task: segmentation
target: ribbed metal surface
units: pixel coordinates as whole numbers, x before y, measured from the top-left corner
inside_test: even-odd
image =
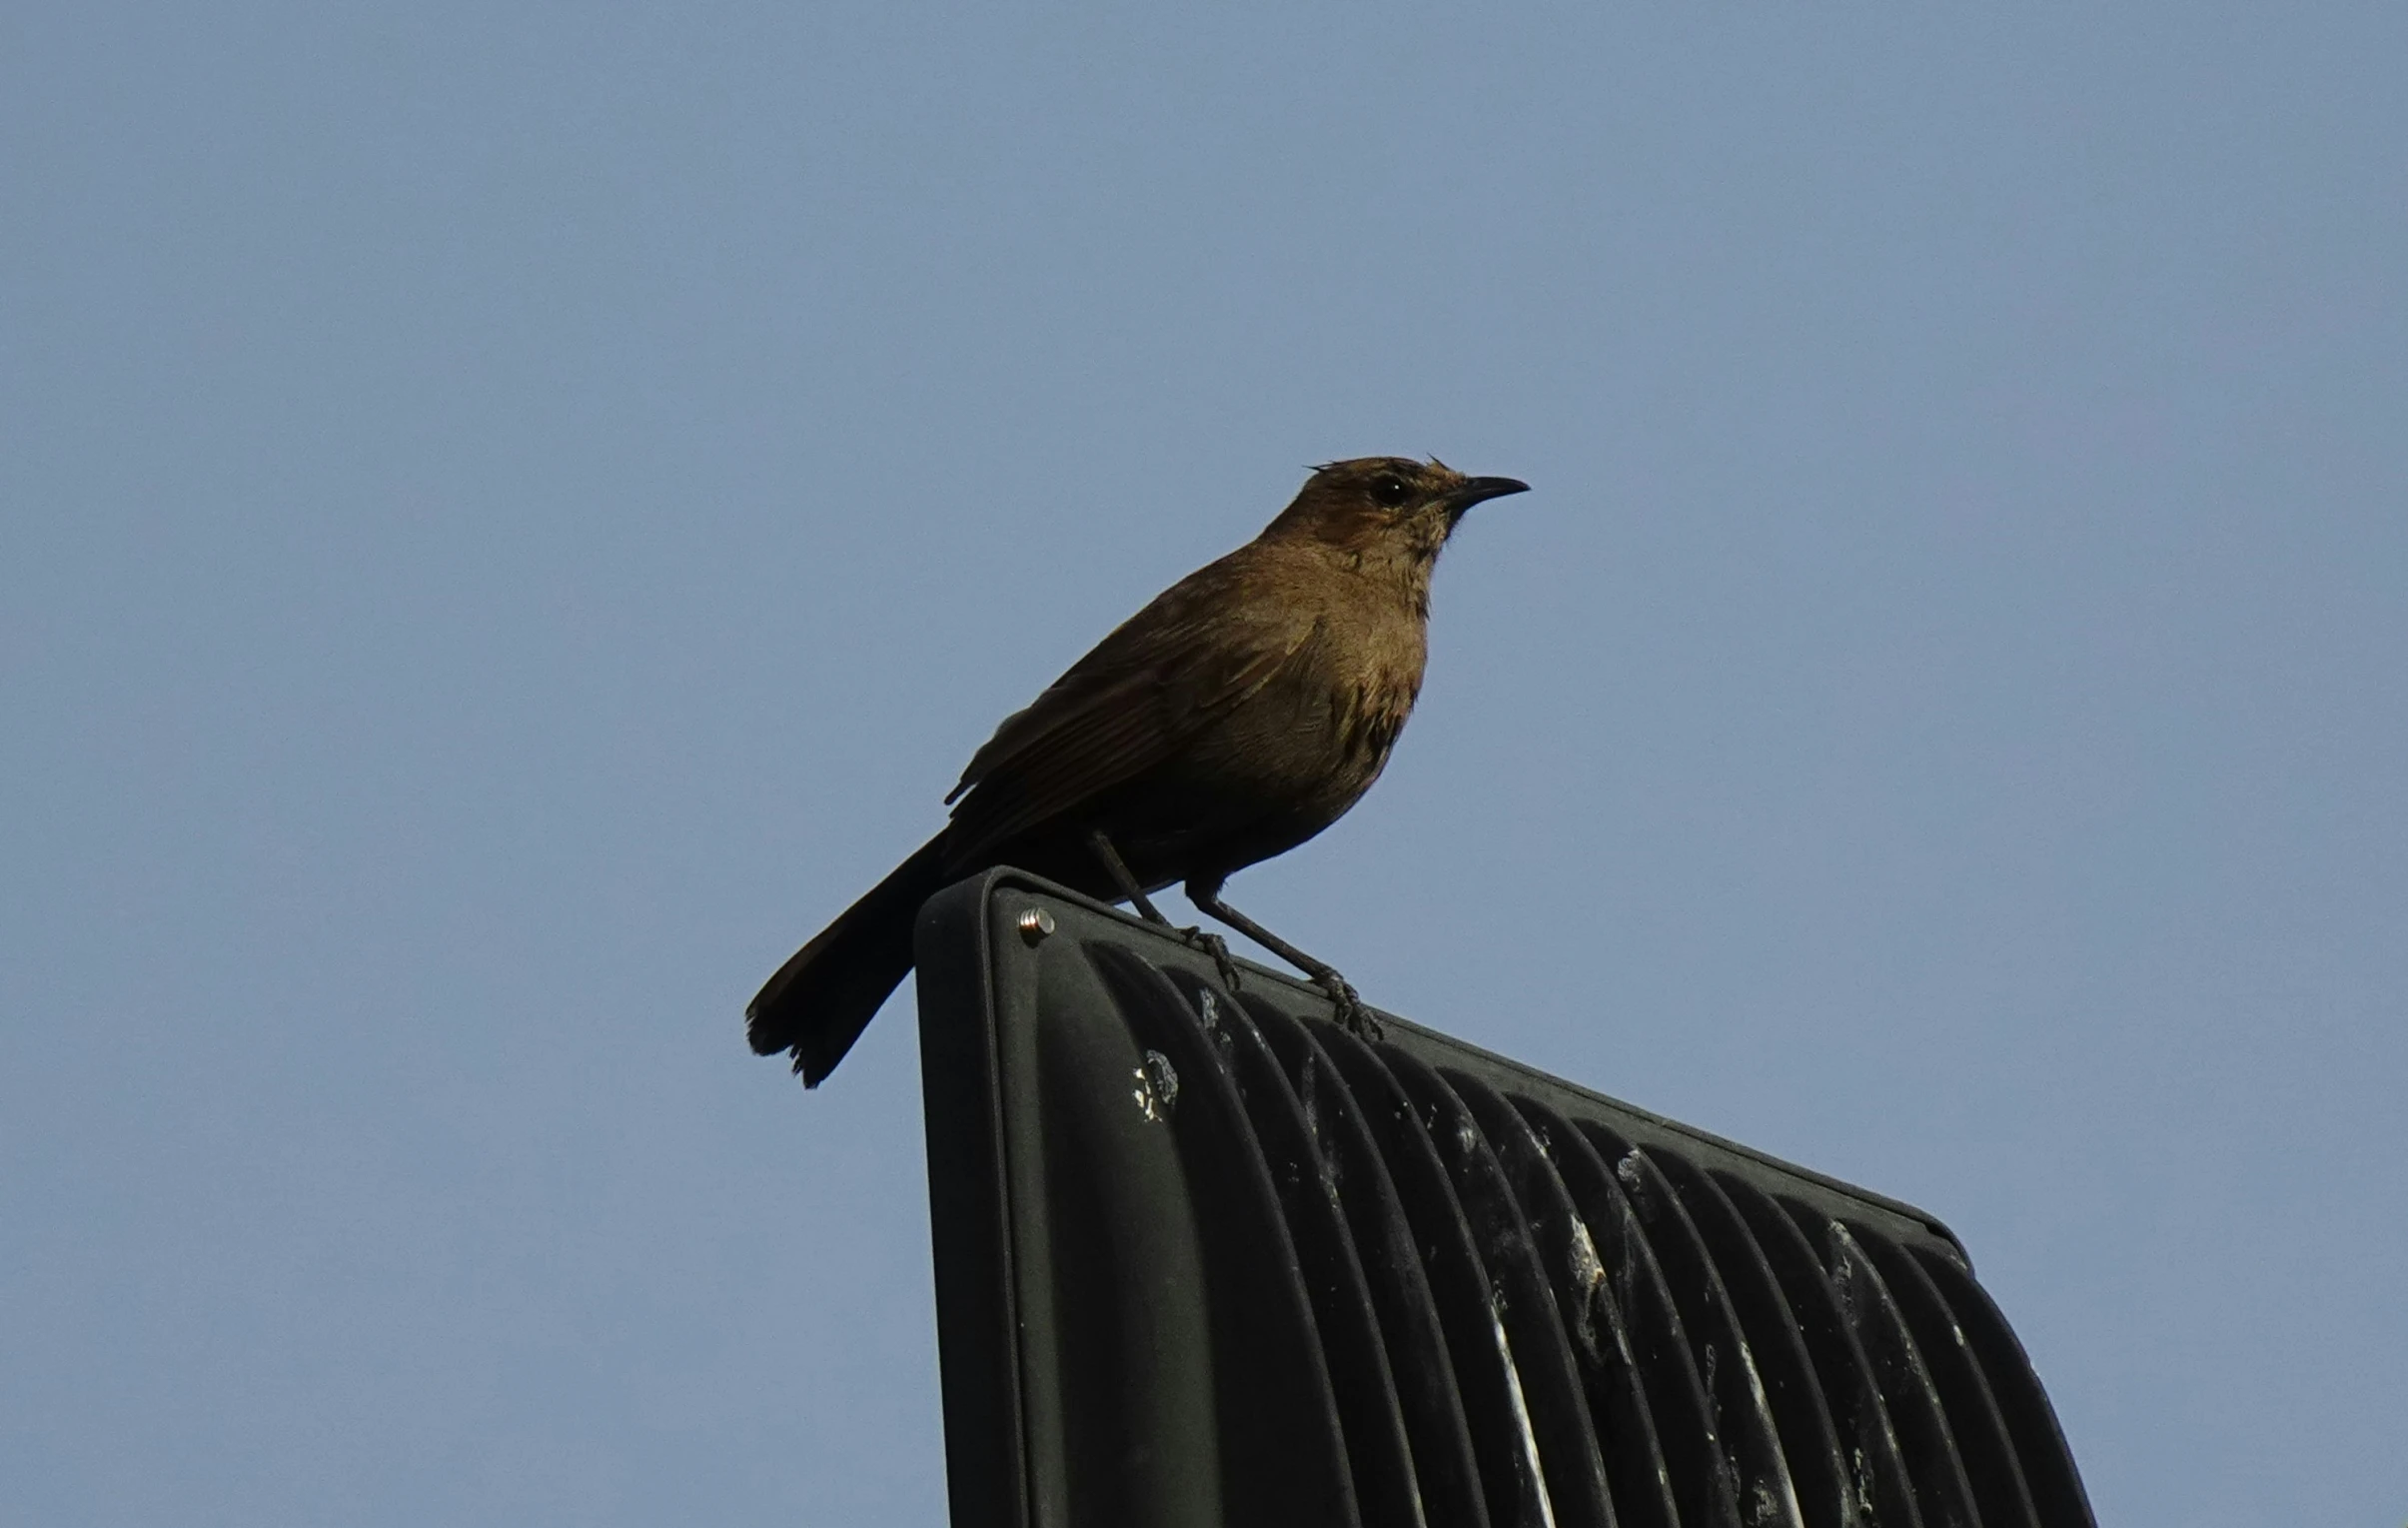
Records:
[[[1703,1134],[1396,1019],[1372,1042],[1330,1023],[1318,993],[1250,967],[1234,993],[1202,955],[1106,910],[1002,870],[931,902],[920,945],[932,1197],[956,1524],[1388,1524],[1478,1528],[2075,1528],[2093,1521],[2039,1381],[1950,1235],[1921,1212]],[[1023,935],[1021,915],[1041,905],[1054,931]]]

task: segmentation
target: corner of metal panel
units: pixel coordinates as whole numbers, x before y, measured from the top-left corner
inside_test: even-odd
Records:
[[[1026,1528],[1029,1523],[1017,1333],[1018,1314],[1012,1267],[987,907],[998,873],[991,871],[950,885],[923,904],[914,929],[925,1133],[950,1514],[952,1528]]]

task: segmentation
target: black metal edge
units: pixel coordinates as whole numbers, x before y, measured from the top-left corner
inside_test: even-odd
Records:
[[[1028,1528],[1031,1523],[1018,1333],[1019,1328],[992,992],[987,907],[997,875],[954,883],[921,906],[915,927],[922,1082],[950,1521],[954,1528]]]
[[[1839,1308],[1836,1291],[1803,1230],[1769,1193],[1738,1174],[1717,1173],[1716,1182],[1746,1222],[1783,1289],[1808,1351],[1839,1442],[1857,1504],[1866,1519],[1880,1528],[1966,1528],[1970,1525],[1924,1521],[1891,1419],[1884,1405],[1871,1364]]]
[[[1170,977],[1131,950],[1089,941],[1082,950],[1139,1028],[1141,1041],[1168,1052],[1182,1080],[1174,1122],[1201,1211],[1217,1196],[1219,1217],[1231,1225],[1252,1221],[1252,1235],[1216,1238],[1207,1248],[1215,1362],[1258,1380],[1254,1394],[1223,1392],[1216,1397],[1221,1426],[1223,1511],[1234,1521],[1305,1528],[1359,1528],[1362,1522],[1339,1406],[1303,1265],[1222,1036],[1208,1027]]]
[[[1200,978],[1184,980],[1172,978],[1204,1017],[1205,1028],[1217,1037],[1254,1130],[1297,1256],[1331,1382],[1362,1520],[1385,1528],[1421,1528],[1425,1517],[1401,1403],[1361,1260],[1339,1203],[1331,1165],[1324,1160],[1303,1106],[1267,1040],[1244,1006]]]
[[[1980,1528],[1982,1516],[1943,1398],[1902,1311],[1870,1256],[1842,1222],[1822,1218],[1817,1226],[1812,1209],[1794,1204],[1784,1206],[1821,1257],[1843,1314],[1870,1362],[1887,1411],[1896,1430],[1923,1517],[1932,1528]]]
[[[1824,1394],[1799,1322],[1766,1255],[1733,1204],[1711,1174],[1678,1152],[1662,1149],[1649,1153],[1681,1198],[1730,1295],[1772,1410],[1804,1518],[1810,1528],[1857,1528],[1857,1505]]]
[[[1860,1222],[1848,1228],[1882,1274],[1923,1355],[1946,1406],[1949,1423],[1987,1528],[2038,1528],[2038,1516],[2011,1437],[1987,1381],[1947,1303],[1923,1265],[1904,1248]]]
[[[1425,1044],[1444,1048],[1449,1063],[1485,1073],[1484,1078],[1502,1091],[1542,1089],[1564,1100],[1576,1100],[1572,1109],[1603,1112],[1616,1116],[1619,1130],[1641,1146],[1668,1146],[1685,1154],[1724,1158],[1728,1164],[1777,1176],[1788,1191],[1830,1195],[1833,1208],[1863,1219],[1868,1210],[1892,1216],[1916,1234],[1938,1239],[1971,1265],[1959,1239],[1939,1218],[1910,1204],[1690,1125],[1487,1050],[1451,1035],[1434,1032],[1403,1019],[1396,1023]]]
[[[1587,1395],[1618,1518],[1628,1528],[1679,1528],[1679,1509],[1627,1325],[1593,1235],[1549,1153],[1528,1121],[1498,1092],[1473,1074],[1450,1068],[1441,1073],[1473,1113],[1507,1175],[1546,1270]]]
[[[1473,1113],[1437,1071],[1407,1051],[1381,1045],[1389,1069],[1425,1112],[1425,1125],[1451,1175],[1476,1237],[1475,1246],[1499,1299],[1495,1308],[1513,1351],[1533,1436],[1537,1439],[1556,1524],[1613,1528],[1617,1521],[1595,1424],[1589,1409],[1579,1367],[1533,1235],[1507,1175]]]
[[[1671,1181],[1643,1144],[1623,1138],[1604,1122],[1576,1117],[1573,1122],[1611,1165],[1669,1279],[1697,1356],[1700,1374],[1718,1410],[1720,1443],[1736,1474],[1741,1515],[1755,1528],[1777,1523],[1804,1527],[1804,1512],[1765,1381],[1747,1339],[1747,1330],[1725,1284],[1711,1248],[1694,1223]]]
[[[1178,939],[1103,902],[1012,867],[998,867],[947,887],[922,906],[917,926],[923,1087],[947,1453],[948,1496],[955,1528],[1028,1528],[1031,1519],[1018,1345],[1005,1337],[1019,1328],[1005,1182],[1007,1168],[993,1009],[986,977],[1002,975],[990,914],[995,892],[1008,885],[1100,915],[1159,945],[1159,963],[1193,965],[1204,958]],[[1867,1208],[1945,1244],[1935,1248],[1898,1237],[1897,1250],[1920,1262],[1922,1279],[1955,1287],[1941,1265],[1951,1265],[1988,1309],[1969,1315],[1975,1329],[1998,1323],[2022,1367],[1982,1362],[2005,1354],[1986,1329],[1978,1333],[1989,1351],[1972,1360],[1977,1389],[1991,1391],[1989,1370],[2006,1369],[2009,1402],[1985,1393],[1987,1421],[2008,1445],[2008,1469],[2046,1459],[2018,1506],[2033,1512],[2043,1494],[2075,1524],[2094,1523],[2079,1477],[2043,1391],[2036,1417],[2003,1414],[2024,1409],[2028,1359],[1971,1274],[1964,1246],[1943,1222],[1910,1204],[1820,1173],[1533,1068],[1379,1009],[1384,1026],[1434,1063],[1464,1067],[1513,1092],[1573,1099],[1643,1127],[1631,1139],[1643,1147],[1651,1130],[1781,1176],[1778,1196],[1794,1213],[1848,1222],[1889,1241],[1897,1227],[1864,1223]],[[1240,959],[1249,998],[1272,988],[1286,1004],[1318,1017],[1330,1011],[1324,993],[1284,971]],[[946,1021],[967,1012],[973,1022]]]
[[[1683,1528],[1741,1528],[1737,1470],[1722,1438],[1715,1399],[1707,1392],[1677,1299],[1638,1214],[1610,1166],[1593,1143],[1553,1106],[1526,1093],[1508,1098],[1548,1152],[1591,1233],[1630,1332],[1660,1445],[1667,1459]]]
[[[1336,1168],[1344,1188],[1339,1198],[1368,1284],[1404,1418],[1425,1516],[1443,1528],[1489,1528],[1488,1510],[1462,1396],[1440,1317],[1406,1209],[1353,1090],[1303,1021],[1267,1002],[1241,999],[1287,1070],[1323,1157]]]
[[[1373,1009],[1390,1040],[1408,1039],[1427,1062],[1475,1069],[1502,1092],[1541,1088],[1559,1098],[1579,1099],[1584,1108],[1607,1110],[1638,1126],[1637,1142],[1645,1145],[1651,1133],[1780,1174],[1789,1192],[1808,1184],[1835,1196],[1846,1213],[1861,1217],[1868,1208],[1890,1215],[1950,1245],[1959,1259],[1972,1266],[1960,1240],[1939,1218],[1910,1204],[1784,1159],[1557,1076],[1380,1008]],[[1179,963],[1191,969],[1212,970],[1210,959],[1168,932],[1105,902],[1081,894],[1026,871],[1007,866],[984,871],[970,882],[988,889],[1007,883],[1111,917],[1131,931],[1164,946],[1162,964]],[[1235,962],[1243,972],[1243,991],[1258,996],[1266,985],[1316,1018],[1331,1016],[1328,994],[1299,976],[1240,957]]]
[[[1914,1248],[1913,1254],[1952,1310],[1977,1362],[1986,1376],[2010,1433],[2040,1520],[2050,1528],[2096,1528],[2096,1521],[2060,1424],[2024,1348],[1986,1291],[1962,1267]]]
[[[1492,1528],[1539,1528],[1554,1523],[1538,1441],[1531,1435],[1518,1367],[1496,1314],[1495,1295],[1449,1173],[1407,1093],[1372,1046],[1326,1019],[1312,1029],[1354,1093],[1388,1167],[1415,1236],[1433,1300],[1464,1397],[1464,1408]]]

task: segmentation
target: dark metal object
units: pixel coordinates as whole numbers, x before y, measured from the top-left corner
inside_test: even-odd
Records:
[[[1333,1022],[1326,993],[1250,963],[1234,993],[1209,951],[1019,872],[999,868],[944,890],[921,911],[917,953],[950,1492],[955,1528],[1236,1524],[1325,1528],[2091,1528],[2080,1480],[2037,1379],[1946,1228],[1916,1210],[1623,1104],[1382,1013],[1377,1042]]]

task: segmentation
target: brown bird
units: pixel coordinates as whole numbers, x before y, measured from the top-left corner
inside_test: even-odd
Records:
[[[1324,465],[1257,539],[1181,580],[1104,639],[978,750],[950,794],[949,824],[787,960],[747,1007],[748,1040],[758,1054],[788,1051],[808,1086],[830,1073],[913,963],[913,925],[920,903],[952,881],[1005,862],[1165,922],[1146,894],[1181,880],[1195,905],[1309,973],[1353,1023],[1366,1021],[1355,992],[1333,968],[1281,940],[1219,899],[1230,873],[1308,840],[1348,810],[1381,773],[1422,687],[1431,572],[1442,547],[1472,505],[1528,489],[1513,478],[1466,477],[1439,463],[1374,457]],[[1219,939],[1186,929],[1235,977]]]

